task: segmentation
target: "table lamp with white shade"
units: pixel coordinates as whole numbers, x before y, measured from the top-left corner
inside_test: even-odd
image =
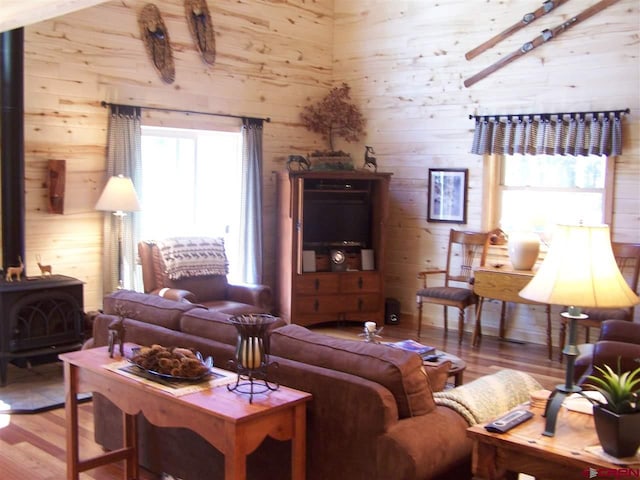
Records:
[[[556,386],[547,403],[545,411],[546,421],[544,435],[553,437],[558,412],[565,398],[570,394],[580,392],[581,388],[574,384],[574,362],[579,352],[576,343],[576,330],[578,321],[588,317],[581,313],[581,308],[620,308],[632,306],[640,302],[638,297],[627,284],[619,269],[612,251],[609,227],[605,225],[590,226],[576,225],[558,225],[554,232],[549,250],[537,273],[519,294],[523,298],[550,305],[568,306],[568,311],[560,314],[569,320],[569,337],[563,352],[567,359],[565,384]]]
[[[140,207],[139,201],[133,183],[131,179],[122,175],[117,175],[110,178],[96,204],[95,209],[102,211],[111,211],[119,220],[118,243],[118,289],[124,288],[123,267],[123,248],[124,218],[128,212],[139,211]]]

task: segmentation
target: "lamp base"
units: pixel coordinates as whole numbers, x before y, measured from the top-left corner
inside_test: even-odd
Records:
[[[565,383],[564,385],[557,385],[548,400],[545,409],[546,424],[543,435],[551,437],[554,436],[558,412],[562,404],[568,395],[582,391],[580,386],[574,385],[573,381],[574,373],[574,362],[579,352],[576,343],[576,338],[577,320],[582,320],[588,318],[588,316],[580,313],[580,311],[574,307],[570,307],[568,312],[561,313],[561,316],[569,320],[569,336],[567,344],[563,350],[563,355],[567,357]]]
[[[558,412],[564,401],[568,396],[574,393],[578,393],[582,391],[581,387],[574,385],[567,389],[567,385],[557,385],[556,387],[550,396],[546,404],[544,416],[546,418],[545,429],[543,433],[544,436],[552,437],[554,436]]]

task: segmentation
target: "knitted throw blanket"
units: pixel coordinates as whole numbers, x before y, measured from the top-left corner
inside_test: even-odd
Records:
[[[177,237],[155,242],[165,267],[165,273],[171,281],[183,278],[210,275],[226,275],[228,271],[228,264],[224,246],[224,240],[220,238],[194,237]]]
[[[451,408],[463,416],[470,426],[488,421],[502,414],[521,403],[528,401],[531,392],[542,389],[541,385],[527,373],[510,369],[506,369],[493,374],[479,378],[469,383],[450,390],[435,392],[433,396],[436,404]]]

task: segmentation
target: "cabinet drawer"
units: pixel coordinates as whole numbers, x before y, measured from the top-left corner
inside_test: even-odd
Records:
[[[346,293],[375,292],[380,292],[380,275],[376,272],[348,272],[341,275],[340,280],[340,293]]]
[[[367,312],[379,310],[380,304],[380,297],[376,294],[365,294],[361,295],[331,295],[303,296],[297,297],[296,303],[298,312],[302,314],[338,314],[354,312]]]
[[[305,274],[297,277],[295,287],[295,291],[297,295],[317,295],[338,293],[339,289],[339,279],[334,275],[313,275]]]

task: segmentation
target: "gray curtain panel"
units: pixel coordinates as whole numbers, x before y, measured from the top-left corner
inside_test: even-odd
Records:
[[[242,182],[243,193],[242,198],[241,213],[240,252],[243,263],[242,268],[242,282],[257,284],[262,283],[263,269],[262,196],[262,166],[263,158],[262,145],[263,123],[261,119],[244,118],[242,132],[243,137]]]
[[[622,154],[622,115],[618,112],[595,112],[593,113],[525,115],[517,115],[476,117],[471,153],[482,155],[496,154],[501,155],[523,154],[534,155],[571,155],[578,156],[597,155],[616,156]]]
[[[107,166],[105,182],[113,176],[121,174],[132,179],[134,186],[140,185],[141,165],[141,123],[140,108],[116,105],[110,105],[107,136]],[[118,236],[120,228],[120,219],[109,212],[105,212],[103,232],[103,290],[105,294],[112,292],[118,288]],[[135,289],[135,285],[137,252],[136,247],[139,236],[135,212],[129,212],[122,223],[123,231],[123,287],[129,289]]]

